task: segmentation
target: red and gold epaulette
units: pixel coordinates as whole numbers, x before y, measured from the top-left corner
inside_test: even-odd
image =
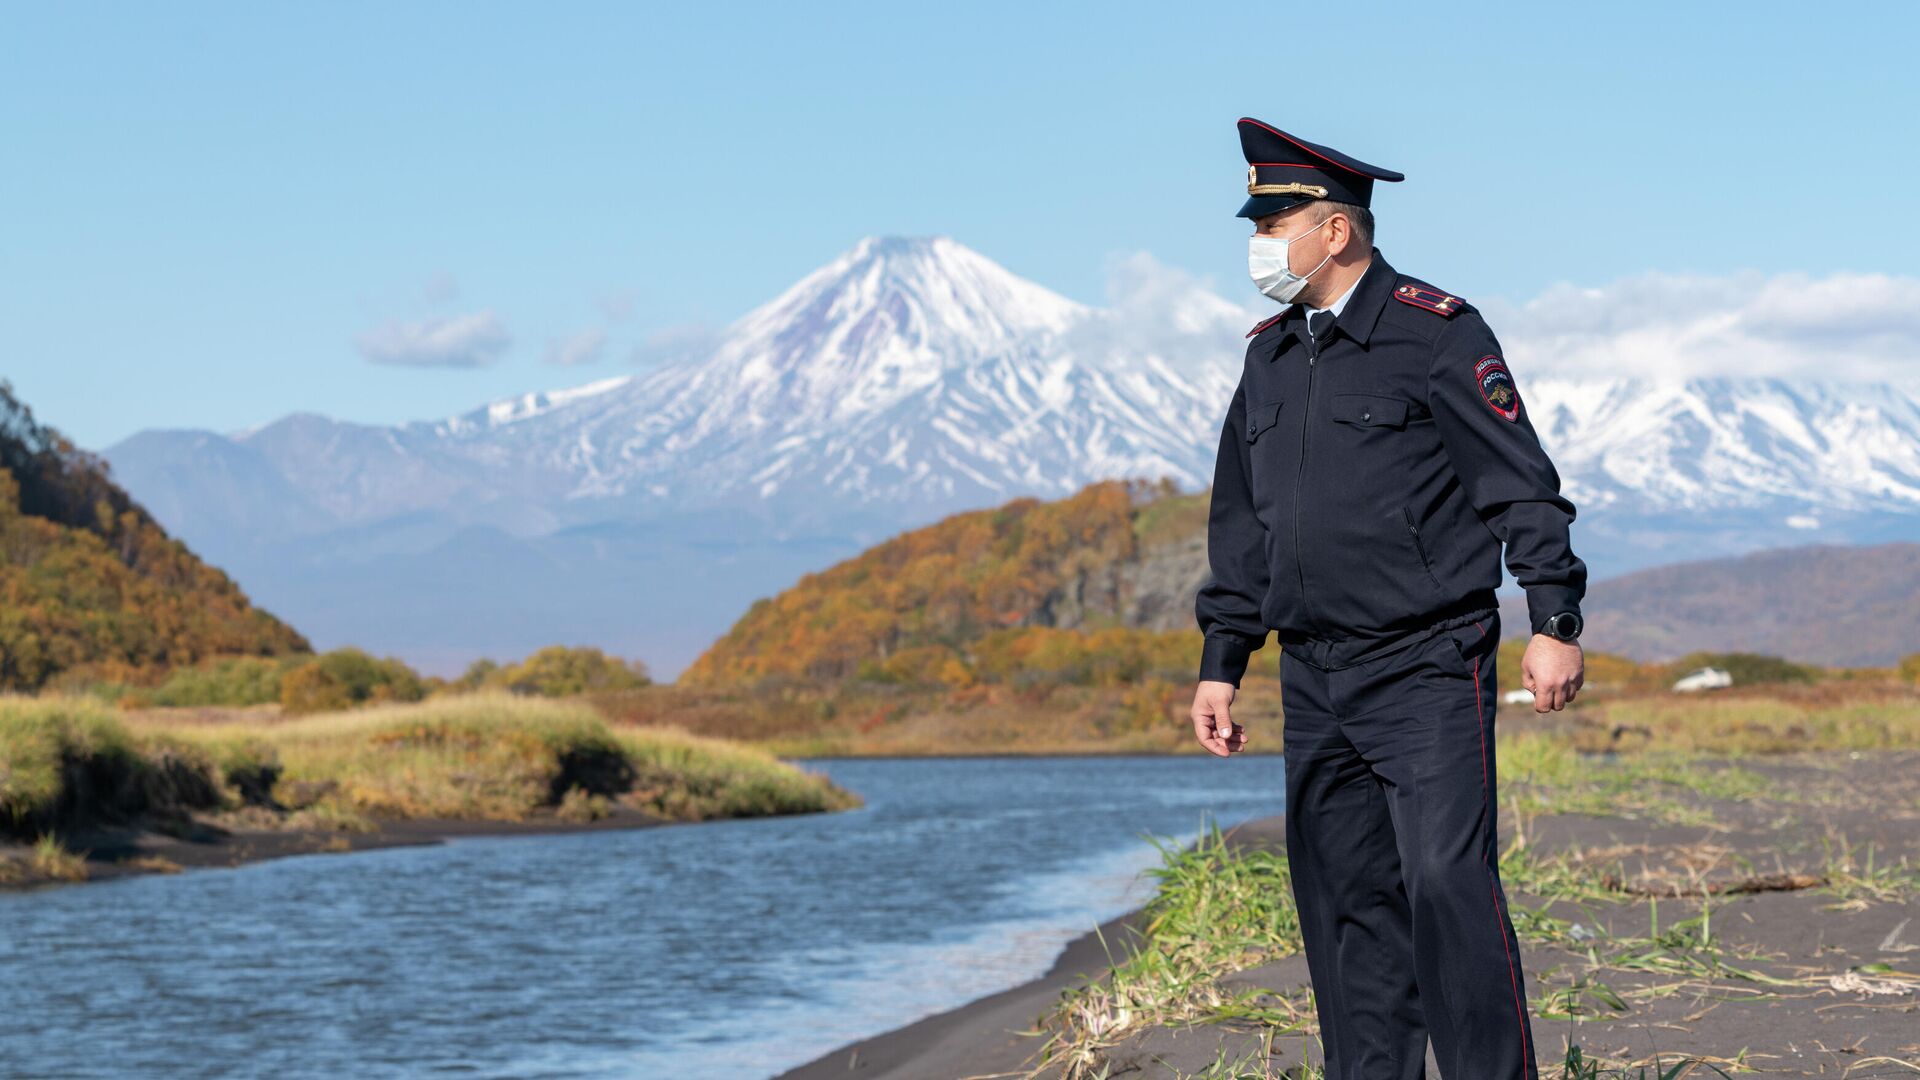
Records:
[[[1463,299],[1424,285],[1414,284],[1403,284],[1395,289],[1394,298],[1404,303],[1448,317],[1456,314],[1465,303]]]
[[[1247,333],[1246,338],[1252,338],[1282,318],[1286,313],[1284,310],[1280,313],[1272,316],[1262,321],[1256,325]]]

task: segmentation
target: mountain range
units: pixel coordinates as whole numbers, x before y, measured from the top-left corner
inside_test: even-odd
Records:
[[[1072,302],[945,237],[867,239],[733,324],[702,348],[643,372],[505,400],[445,419],[376,427],[299,413],[245,432],[144,431],[106,450],[117,478],[163,522],[323,646],[352,642],[446,672],[479,655],[516,655],[553,642],[591,643],[641,658],[670,678],[754,600],[902,530],[1022,495],[1061,497],[1103,478],[1166,477],[1190,492],[1209,483],[1222,415],[1236,383],[1246,329],[1263,314],[1164,274],[1105,309]],[[1676,561],[1791,544],[1880,542],[1920,532],[1920,392],[1903,385],[1741,378],[1659,380],[1560,377],[1509,342],[1529,410],[1581,511],[1575,544],[1599,577]]]

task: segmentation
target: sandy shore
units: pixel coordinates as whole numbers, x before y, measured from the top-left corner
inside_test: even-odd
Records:
[[[1533,1019],[1532,1032],[1541,1074],[1557,1076],[1569,1044],[1622,1061],[1701,1057],[1742,1063],[1767,1075],[1863,1078],[1920,1076],[1920,902],[1913,897],[1846,902],[1832,893],[1795,884],[1824,870],[1833,843],[1872,844],[1880,864],[1920,859],[1920,753],[1833,753],[1746,760],[1739,764],[1764,776],[1781,798],[1689,800],[1714,818],[1710,825],[1657,824],[1631,817],[1572,814],[1539,817],[1527,822],[1526,843],[1537,853],[1563,852],[1619,864],[1633,889],[1690,891],[1753,888],[1714,897],[1712,931],[1723,943],[1760,952],[1737,963],[1773,982],[1758,984],[1725,974],[1686,978],[1655,970],[1595,969],[1588,955],[1529,944],[1523,959],[1532,1001],[1584,977],[1634,1001],[1625,1014],[1576,1020]],[[1091,932],[1071,942],[1046,976],[901,1028],[850,1044],[782,1074],[777,1080],[936,1080],[1023,1076],[1036,1067],[1042,1037],[1026,1035],[1066,990],[1106,971],[1103,948]],[[1261,1032],[1252,1026],[1212,1025],[1143,1029],[1102,1052],[1113,1076],[1168,1077],[1196,1074],[1224,1052],[1228,1061],[1259,1049]],[[1655,905],[1645,900],[1596,905],[1547,900],[1509,887],[1511,903],[1599,927],[1646,934]],[[1303,956],[1291,956],[1238,973],[1227,984],[1289,992],[1309,984]],[[1284,851],[1283,817],[1247,821],[1226,834],[1231,843]],[[1276,1038],[1271,1074],[1320,1058],[1312,1035]],[[1656,903],[1662,926],[1699,913],[1698,896],[1670,896]],[[1101,926],[1108,943],[1120,954],[1133,939],[1121,927],[1139,924],[1137,910]],[[1862,977],[1850,968],[1885,963],[1897,981]],[[1502,812],[1501,844],[1513,839],[1516,822]]]

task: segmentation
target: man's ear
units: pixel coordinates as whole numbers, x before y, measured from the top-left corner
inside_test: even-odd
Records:
[[[1330,230],[1329,243],[1329,251],[1336,257],[1344,253],[1352,239],[1350,219],[1343,213],[1336,213],[1330,216],[1334,223]]]

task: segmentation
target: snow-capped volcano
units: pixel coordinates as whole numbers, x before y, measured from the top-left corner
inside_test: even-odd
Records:
[[[737,405],[766,404],[782,408],[799,402],[829,421],[882,409],[935,382],[944,371],[1059,335],[1088,314],[1088,309],[1010,272],[947,237],[927,239],[869,238],[735,323],[703,368],[725,382]]]
[[[1236,334],[1247,312],[1202,292],[1183,298],[1174,351],[1121,332],[1112,313],[1088,308],[1025,280],[949,238],[865,240],[726,329],[707,355],[646,374],[505,400],[445,421],[394,428],[394,442],[412,457],[447,460],[454,475],[485,464],[493,494],[546,491],[577,500],[619,499],[628,510],[671,511],[759,500],[817,519],[849,504],[883,504],[911,516],[1029,493],[1063,494],[1099,477],[1138,474],[1197,478],[1195,448],[1212,442],[1235,376],[1212,352],[1185,346]],[[452,478],[450,491],[475,493]]]
[[[107,451],[118,478],[171,530],[241,575],[252,593],[321,642],[347,640],[423,653],[412,641],[451,642],[439,612],[449,589],[502,590],[466,617],[469,646],[494,653],[576,637],[596,617],[609,627],[600,640],[628,641],[637,597],[679,621],[661,642],[641,642],[655,657],[690,659],[686,633],[712,635],[748,600],[905,528],[1023,495],[1060,496],[1104,478],[1168,476],[1190,491],[1209,484],[1221,423],[1240,371],[1245,330],[1273,307],[1243,308],[1141,257],[1118,266],[1113,305],[1090,309],[1023,279],[948,238],[865,240],[723,330],[707,348],[645,373],[506,399],[442,421],[371,427],[300,413],[230,438],[205,432],[144,432]],[[1901,385],[1732,377],[1673,379],[1568,377],[1553,368],[1565,348],[1548,319],[1504,342],[1530,413],[1580,511],[1575,544],[1599,577],[1663,562],[1793,543],[1911,537],[1920,521],[1920,393]]]
[[[1237,377],[1245,327],[1258,315],[1167,272],[1146,275],[1110,309],[1088,308],[1023,279],[949,238],[868,238],[726,328],[707,352],[647,373],[504,400],[441,422],[375,429],[299,415],[235,437],[328,518],[350,524],[431,508],[533,534],[568,522],[751,505],[785,521],[826,521],[855,508],[905,523],[1022,494],[1062,495],[1098,478],[1169,475],[1191,489],[1208,484],[1222,415]],[[1885,384],[1807,384],[1768,379],[1560,379],[1519,340],[1511,344],[1530,413],[1584,512],[1777,511],[1802,520],[1825,509],[1920,511],[1920,405],[1912,390]],[[161,505],[192,505],[191,476],[172,469],[163,481],[147,466],[156,436],[143,435],[148,453],[112,455],[135,492]]]

